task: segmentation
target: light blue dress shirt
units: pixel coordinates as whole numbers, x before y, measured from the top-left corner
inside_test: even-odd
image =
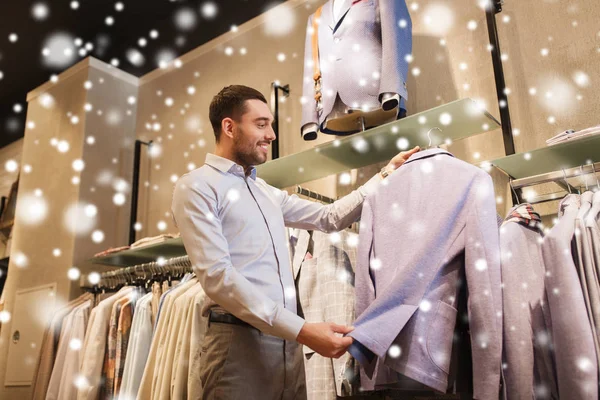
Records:
[[[376,188],[381,180],[379,173],[358,189],[333,203],[326,205],[301,198],[271,186],[256,176],[256,169],[252,168],[247,177],[243,168],[232,161],[212,154],[207,154],[205,165],[182,176],[175,185],[172,204],[172,213],[174,221],[179,230],[194,271],[208,297],[202,308],[202,314],[206,316],[210,308],[217,305],[265,333],[294,341],[305,321],[297,315],[295,287],[290,264],[288,244],[285,227],[331,232],[341,230],[349,226],[360,217],[365,196]]]

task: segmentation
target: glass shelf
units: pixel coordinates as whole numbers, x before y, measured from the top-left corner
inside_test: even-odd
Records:
[[[561,170],[577,167],[591,163],[595,163],[600,161],[600,136],[594,136],[537,149],[530,152],[511,155],[489,162],[494,166],[500,168],[515,179],[519,179]]]
[[[162,256],[167,260],[171,258],[183,256],[187,255],[181,237],[168,239],[161,243],[156,244],[134,249],[125,250],[116,253],[101,257],[95,257],[87,260],[87,264],[100,264],[108,266],[127,267],[155,261]]]
[[[314,180],[349,170],[362,167],[391,159],[402,149],[408,149],[418,145],[424,147],[430,143],[427,134],[432,128],[440,128],[431,131],[432,146],[462,139],[499,128],[500,124],[496,119],[470,98],[458,100],[360,133],[334,140],[307,150],[270,161],[257,167],[258,176],[274,187],[283,188]]]

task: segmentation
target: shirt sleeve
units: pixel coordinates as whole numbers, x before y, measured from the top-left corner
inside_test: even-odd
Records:
[[[193,269],[207,296],[229,312],[265,333],[295,341],[305,321],[296,314],[270,299],[253,285],[233,267],[230,257],[228,243],[223,233],[221,222],[218,217],[217,200],[213,191],[203,183],[190,184],[188,179],[182,178],[177,183],[174,190],[172,208],[173,218],[180,231],[185,248],[192,264]]]
[[[325,205],[321,203],[301,198],[296,195],[290,195],[285,191],[276,188],[272,188],[273,192],[280,203],[284,218],[285,225],[289,227],[308,230],[319,230],[327,233],[340,231],[348,227],[353,223],[357,221],[361,214],[363,201],[368,194],[374,192],[382,180],[380,174],[377,174],[363,185],[349,194],[331,204]]]

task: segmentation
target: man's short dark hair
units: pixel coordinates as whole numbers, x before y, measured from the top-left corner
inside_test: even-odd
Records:
[[[209,109],[209,117],[216,138],[216,142],[219,142],[221,131],[221,123],[224,118],[231,118],[236,121],[239,121],[241,117],[246,111],[246,101],[255,99],[267,103],[264,95],[255,89],[241,85],[232,85],[224,88],[212,99]]]

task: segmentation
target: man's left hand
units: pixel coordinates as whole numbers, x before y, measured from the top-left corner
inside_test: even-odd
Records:
[[[408,151],[404,151],[400,153],[393,157],[386,167],[386,169],[390,172],[394,171],[401,166],[414,154],[420,151],[420,146],[415,146],[414,148]]]

